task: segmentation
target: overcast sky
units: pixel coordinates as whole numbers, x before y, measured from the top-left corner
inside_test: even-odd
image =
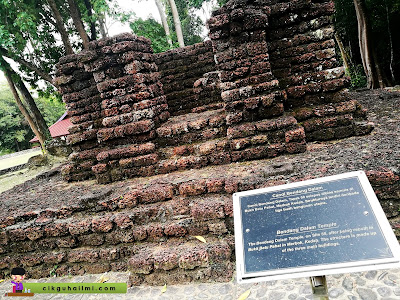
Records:
[[[161,23],[160,17],[156,6],[154,0],[117,0],[118,5],[122,8],[123,11],[127,12],[131,11],[135,13],[136,17],[144,19],[151,17]],[[130,32],[131,30],[127,24],[122,24],[115,21],[109,28],[109,32],[110,36],[125,32]]]
[[[134,12],[137,18],[147,19],[147,18],[151,17],[161,23],[160,16],[154,0],[116,0],[119,6],[126,12],[130,11]],[[218,4],[216,0],[213,0],[208,2],[204,2],[202,8],[195,13],[203,20],[204,24],[210,18],[212,9],[214,7]],[[113,35],[124,32],[131,31],[128,25],[124,25],[119,23],[114,23],[109,29],[110,35]],[[206,36],[206,28],[204,28],[203,36]]]

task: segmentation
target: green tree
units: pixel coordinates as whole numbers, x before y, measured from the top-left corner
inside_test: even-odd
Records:
[[[34,135],[28,123],[24,118],[17,105],[8,85],[2,83],[0,86],[0,152],[5,153],[17,151],[30,148],[30,144],[29,141]],[[38,97],[35,101],[38,107],[42,112],[47,124],[54,124],[65,112],[65,104],[61,102],[59,98],[52,94],[50,97]]]
[[[152,47],[155,53],[164,52],[171,48],[169,44],[168,40],[163,27],[155,20],[151,18],[147,19],[148,20],[143,20],[140,18],[129,24],[132,30],[132,31],[139,36],[143,36],[150,39],[152,43]]]
[[[181,24],[183,33],[184,43],[186,45],[191,45],[202,41],[201,33],[204,26],[204,24],[200,18],[194,14],[194,10],[192,9],[197,8],[190,5],[190,3],[185,0],[175,0],[176,5],[180,19]],[[173,32],[175,32],[175,28],[174,21],[172,13],[170,6],[166,6],[167,17],[169,25]]]
[[[161,1],[162,0],[155,0],[155,3],[159,12],[159,13],[161,20],[162,25],[164,29],[167,40],[170,46],[171,47],[172,47],[172,43],[170,31],[166,17],[165,9]]]
[[[189,6],[195,8],[200,9],[204,2],[210,2],[213,0],[187,0]],[[227,0],[217,0],[217,3],[219,6],[220,7],[227,3],[229,1]]]
[[[53,95],[46,96],[42,96],[35,99],[35,101],[40,111],[42,111],[44,118],[45,119],[47,124],[51,125],[53,124],[65,113],[66,109],[65,105],[57,94],[51,94]]]
[[[0,153],[5,153],[23,150],[31,147],[29,140],[33,138],[34,135],[28,123],[18,108],[9,87],[5,84],[0,84]],[[65,112],[65,105],[56,95],[52,95],[49,97],[38,97],[35,101],[38,107],[42,112],[47,124],[54,124]]]
[[[19,110],[11,92],[6,84],[0,84],[0,153],[3,154],[29,148],[29,140],[34,136],[28,124]]]
[[[400,25],[400,0],[335,0],[336,11],[335,16],[335,28],[343,45],[343,49],[349,58],[349,71],[353,82],[366,82],[368,87],[373,88],[399,83],[400,75],[400,43],[399,39],[394,38]]]

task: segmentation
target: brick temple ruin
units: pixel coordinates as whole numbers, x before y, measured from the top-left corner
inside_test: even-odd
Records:
[[[305,152],[307,141],[335,139],[368,133],[372,129],[365,120],[366,113],[355,100],[350,99],[346,88],[349,81],[335,57],[334,31],[330,19],[334,9],[333,1],[232,1],[214,13],[208,24],[210,41],[153,55],[150,40],[130,34],[124,34],[92,42],[89,50],[62,58],[57,66],[57,82],[73,123],[68,140],[74,151],[70,158],[70,164],[63,169],[65,179],[70,181],[83,180],[95,177],[100,184],[129,178],[169,173],[174,171],[247,160],[273,157],[285,153]]]
[[[286,183],[283,179],[268,179],[275,174],[291,174],[290,165],[268,166],[251,160],[304,152],[308,142],[342,138],[370,133],[372,126],[365,120],[366,112],[356,101],[350,98],[347,90],[348,80],[335,58],[333,31],[330,17],[334,10],[333,2],[326,0],[232,0],[216,11],[208,22],[210,41],[153,55],[150,40],[130,34],[124,34],[90,43],[90,49],[62,58],[58,64],[56,81],[73,123],[68,140],[74,151],[62,172],[65,180],[74,181],[96,178],[101,185],[92,182],[58,183],[51,195],[66,202],[60,205],[25,211],[19,215],[2,219],[0,234],[0,277],[5,278],[11,267],[23,265],[33,278],[113,271],[131,271],[130,284],[169,284],[192,281],[230,281],[234,270],[234,247],[232,193]],[[391,203],[400,184],[399,176],[390,171],[371,171],[368,176],[383,203]],[[207,244],[196,240],[193,236],[205,236]],[[43,187],[38,187],[33,197],[40,197]],[[64,200],[64,189],[73,195]],[[126,183],[120,180],[138,177]],[[241,165],[229,163],[247,161]]]

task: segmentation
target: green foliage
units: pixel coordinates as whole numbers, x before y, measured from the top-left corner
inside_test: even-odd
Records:
[[[385,71],[386,77],[391,78],[390,70],[391,58],[391,49],[393,46],[393,59],[392,68],[398,84],[400,81],[400,42],[397,31],[400,26],[400,0],[364,0],[367,11],[367,17],[372,30],[370,38],[373,42],[379,61]],[[358,65],[362,65],[358,39],[358,27],[356,13],[354,6],[353,0],[335,0],[335,6],[336,10],[335,17],[335,29],[340,36],[346,49],[350,56],[351,62],[353,66],[350,74],[357,77],[354,81],[361,84],[363,81]],[[390,41],[391,36],[392,44]]]
[[[347,70],[348,76],[350,76],[351,80],[351,88],[354,89],[361,88],[365,88],[367,85],[367,79],[362,65],[358,65],[350,67],[350,70]]]
[[[189,6],[197,9],[201,8],[204,2],[210,2],[213,0],[187,0]],[[227,3],[229,1],[227,0],[217,0],[217,2],[219,6],[220,7]]]
[[[55,64],[64,53],[63,47],[56,39],[58,32],[51,17],[47,7],[48,3],[44,0],[18,0],[14,1],[0,0],[0,47],[7,52],[7,56],[13,59],[19,58],[29,62],[35,65],[48,74],[52,73]],[[18,69],[23,72],[24,78],[32,87],[37,87],[37,83],[40,78],[34,71],[22,66]]]
[[[227,0],[217,0],[218,3],[220,7],[221,7],[227,3],[229,1]]]
[[[52,76],[55,70],[54,66],[65,53],[64,45],[60,41],[60,34],[56,26],[56,23],[47,0],[0,0],[0,50],[7,53],[8,57],[15,60],[22,59],[35,66],[43,72]],[[100,18],[104,21],[104,15],[111,10],[107,0],[89,0],[92,8],[92,14],[89,13],[85,5],[85,0],[75,0],[79,7],[87,32],[93,22],[96,26],[96,31],[99,32],[99,22],[95,22]],[[69,12],[68,4],[64,1],[60,0],[56,0],[56,4],[64,22],[64,26],[68,33],[72,46],[75,51],[79,51],[82,46]],[[43,88],[43,84],[38,85],[38,81],[42,78],[36,72],[20,64],[19,69],[23,75],[24,80],[28,82],[34,88],[40,90],[47,95],[55,91],[48,82]],[[113,13],[117,14],[117,9],[113,9]]]
[[[13,97],[11,92],[6,84],[0,84],[0,153],[7,153],[30,148],[29,140],[34,137],[34,135],[28,123],[24,118],[17,105]],[[65,105],[54,95],[47,98],[41,97],[35,100],[39,109],[42,113],[45,119],[47,124],[52,124],[58,120],[65,111]]]
[[[132,31],[139,36],[143,36],[150,39],[152,43],[152,47],[155,53],[163,52],[170,49],[164,29],[161,24],[160,24],[155,20],[151,18],[146,20],[140,18],[129,24],[132,30]]]
[[[14,152],[20,149],[25,149],[29,148],[29,140],[34,136],[28,124],[25,120],[23,116],[20,112],[16,103],[10,91],[5,84],[0,86],[0,151],[4,153]]]
[[[195,6],[191,6],[189,2],[185,0],[175,0],[175,1],[180,18],[184,39],[185,45],[190,45],[201,42],[202,40],[201,34],[204,24],[201,19],[194,14],[194,10]],[[171,10],[169,5],[166,5],[167,18],[169,26],[175,33],[175,28]]]
[[[53,124],[64,114],[66,110],[65,105],[55,94],[53,94],[46,97],[40,97],[36,99],[35,100],[36,103],[39,110],[41,111],[46,122],[49,126]]]

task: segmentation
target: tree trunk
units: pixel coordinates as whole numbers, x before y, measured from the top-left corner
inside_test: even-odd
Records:
[[[389,9],[387,3],[387,1],[385,0],[386,15],[387,23],[387,31],[388,29],[390,47],[391,55],[390,63],[389,65],[391,73],[391,77],[393,84],[395,81],[395,77],[393,68],[394,62],[394,55],[393,44],[392,35],[390,27]]]
[[[105,25],[105,19],[104,15],[99,15],[99,18],[98,19],[100,31],[102,38],[104,38],[108,37],[108,33]]]
[[[84,0],[84,3],[88,13],[88,16],[90,20],[90,26],[91,36],[91,40],[95,40],[97,39],[96,28],[95,23],[92,18],[93,14],[92,13],[92,6],[90,0]]]
[[[49,74],[32,63],[25,60],[15,55],[12,55],[15,53],[11,53],[5,49],[1,47],[0,48],[0,55],[7,57],[22,65],[23,65],[32,71],[33,71],[43,79],[51,84],[53,84],[53,79]]]
[[[346,71],[350,71],[349,57],[345,49],[342,41],[340,37],[336,32],[335,34],[335,38],[337,42],[338,46],[340,50],[344,65]]]
[[[56,21],[56,25],[57,29],[60,33],[63,44],[67,55],[71,54],[75,53],[74,52],[70,43],[67,31],[66,30],[64,24],[64,22],[60,13],[54,0],[47,0],[48,2],[54,17]]]
[[[370,30],[365,7],[364,0],[353,0],[355,7],[357,17],[358,25],[359,44],[363,66],[367,77],[368,88],[372,89],[377,88],[384,88],[387,82],[386,81],[383,74],[384,74],[376,58],[375,50],[371,43],[370,34]]]
[[[179,16],[175,1],[173,0],[168,0],[169,4],[170,4],[171,10],[173,17],[174,21],[175,29],[177,36],[178,42],[180,47],[184,47],[185,46],[183,36],[180,19]]]
[[[23,97],[28,108],[31,114],[31,117],[36,125],[36,126],[45,140],[51,140],[51,135],[49,131],[48,127],[42,115],[37,107],[35,102],[29,91],[26,87],[20,76],[14,71],[8,63],[3,60],[2,64],[4,65],[4,69],[6,69],[8,73],[12,80],[13,84],[19,91]]]
[[[68,0],[69,8],[71,16],[73,20],[75,26],[82,40],[84,49],[88,49],[89,47],[89,38],[86,32],[84,27],[79,9],[74,0]]]
[[[19,144],[17,139],[15,139],[16,146],[17,148],[17,152],[21,151]],[[10,88],[11,88],[11,87],[10,86]]]
[[[24,116],[25,118],[28,122],[31,128],[34,133],[38,138],[41,145],[42,150],[45,155],[46,153],[45,142],[45,138],[37,127],[35,123],[27,110],[24,106],[16,90],[12,77],[11,72],[7,69],[3,69],[4,73],[15,100],[16,100],[17,105]]]
[[[155,0],[155,3],[158,9],[162,23],[167,39],[168,43],[172,48],[172,41],[170,37],[170,33],[169,28],[166,17],[164,8],[163,7],[160,1],[161,0]]]

